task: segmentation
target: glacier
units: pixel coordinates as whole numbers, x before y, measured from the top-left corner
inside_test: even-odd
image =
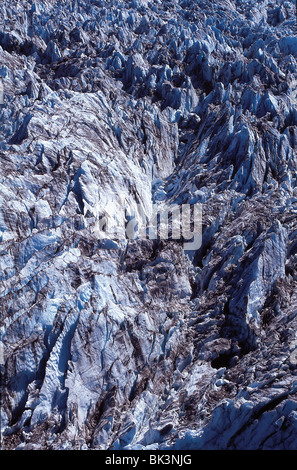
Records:
[[[9,450],[297,450],[297,26],[295,2],[287,0],[163,0],[2,0],[0,6],[0,167],[1,449]],[[200,245],[190,249],[184,240],[171,237],[127,237],[123,229],[116,238],[106,236],[99,221],[105,216],[123,228],[133,213],[137,222],[154,217],[156,207],[198,205],[202,207],[202,236]]]

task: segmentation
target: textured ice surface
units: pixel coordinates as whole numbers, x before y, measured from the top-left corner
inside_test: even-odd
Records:
[[[297,449],[297,377],[296,372],[297,268],[297,51],[295,2],[278,0],[235,1],[59,0],[2,0],[0,6],[0,207],[1,402],[2,449]],[[102,239],[98,219],[104,213],[121,228],[127,223],[126,208],[138,218],[153,216],[154,205],[171,204],[203,204],[203,245],[193,253],[184,252],[182,240],[128,239],[122,231],[116,239]]]

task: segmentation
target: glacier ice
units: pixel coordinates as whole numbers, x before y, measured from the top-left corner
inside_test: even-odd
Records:
[[[3,450],[98,450],[297,449],[297,373],[295,355],[297,316],[297,132],[297,61],[295,2],[279,0],[206,1],[90,0],[36,1],[2,0],[0,7],[0,173],[1,436]],[[124,228],[132,213],[151,219],[156,207],[202,204],[202,243],[187,252],[182,239],[126,237],[123,229],[116,239],[105,237],[100,217],[108,217]]]

